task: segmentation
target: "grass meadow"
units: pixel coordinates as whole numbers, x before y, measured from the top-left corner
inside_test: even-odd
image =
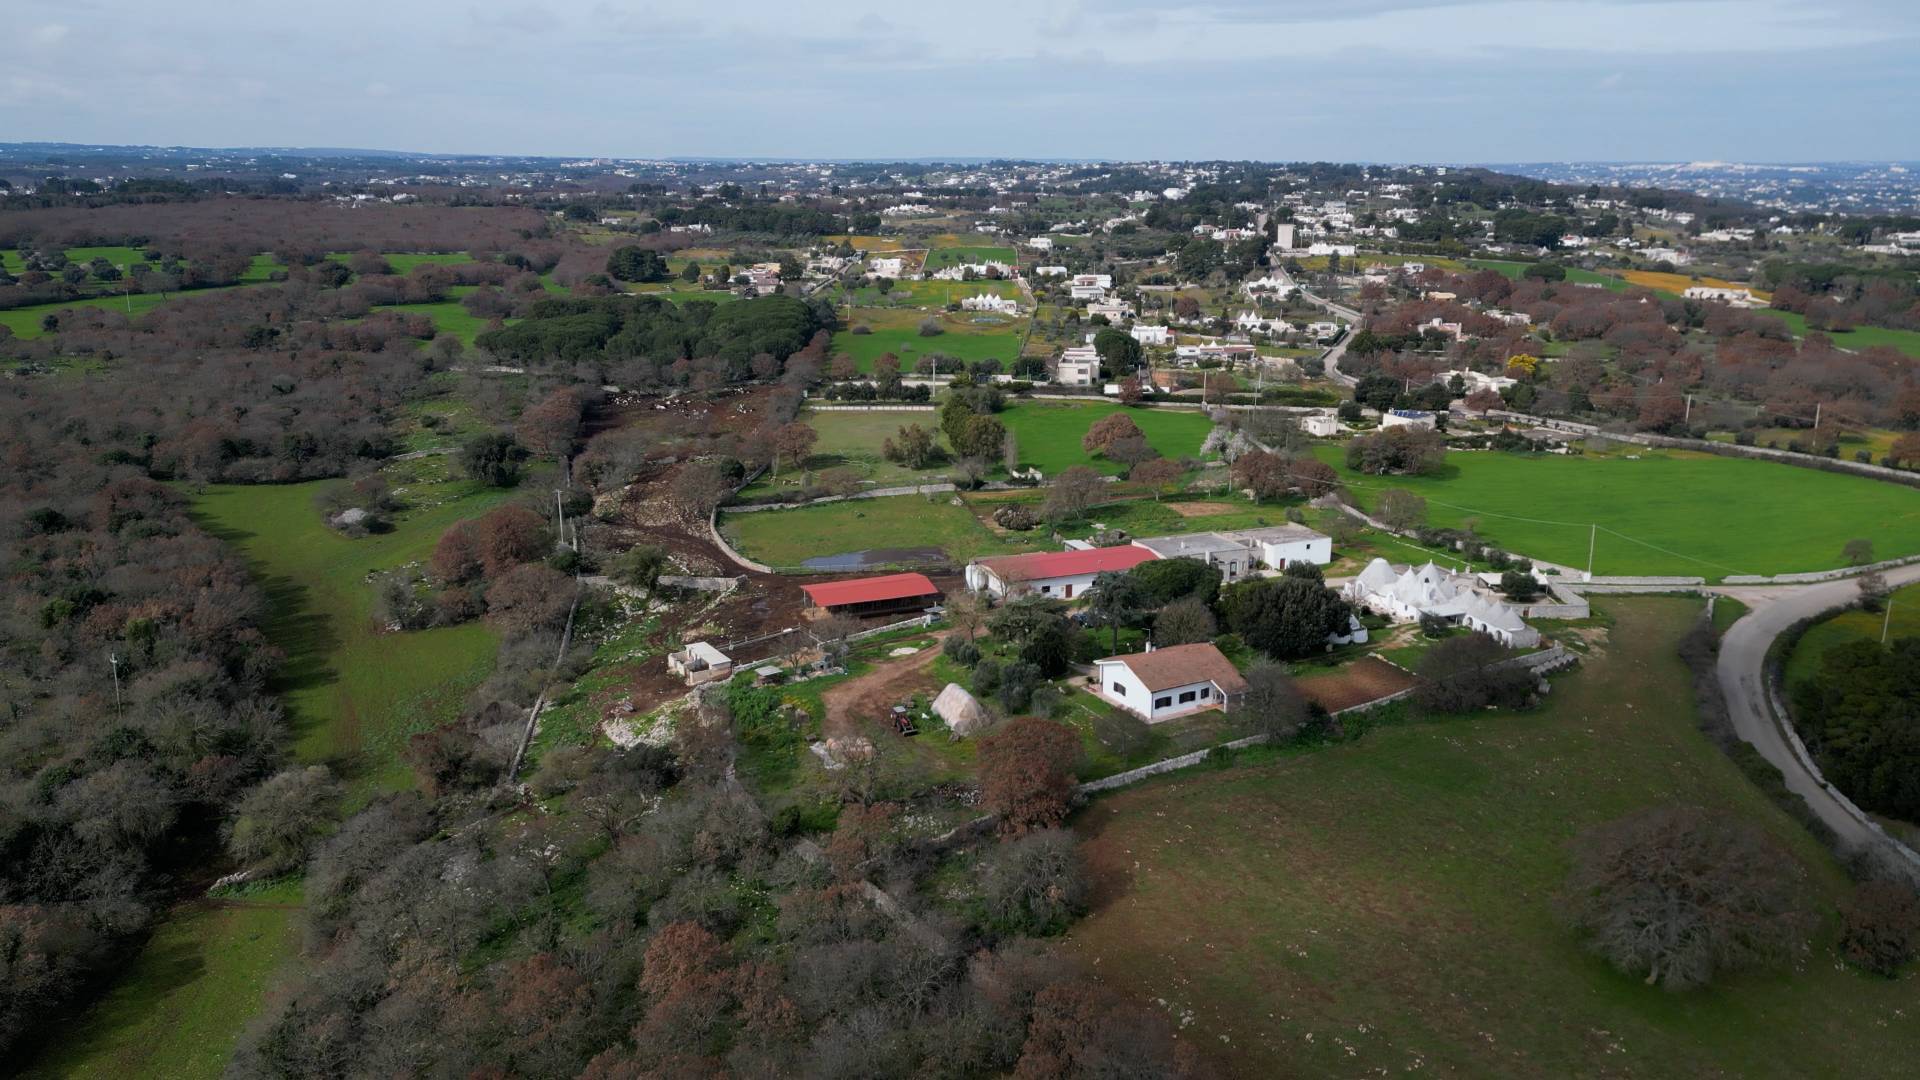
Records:
[[[993,358],[1009,364],[1020,355],[1027,329],[1027,320],[969,312],[933,315],[914,309],[854,308],[848,326],[865,325],[872,333],[856,334],[849,329],[837,331],[832,335],[831,352],[851,355],[859,371],[869,374],[880,356],[890,352],[900,358],[902,370],[910,370],[921,357],[936,353],[970,362]],[[919,326],[925,318],[935,318],[944,331],[928,338],[919,334]]]
[[[1812,677],[1818,673],[1821,659],[1827,651],[1837,646],[1861,640],[1880,641],[1884,627],[1889,642],[1905,637],[1920,637],[1920,583],[1895,590],[1890,611],[1872,612],[1857,609],[1849,610],[1808,628],[1787,658],[1785,666],[1785,681],[1790,685]]]
[[[999,534],[985,526],[964,503],[956,505],[951,493],[931,496],[906,495],[750,513],[722,513],[719,526],[731,545],[747,557],[782,570],[798,568],[809,558],[844,554],[862,550],[937,547],[955,564],[974,558],[1052,548],[1039,531],[1017,534]]]
[[[931,271],[971,263],[1000,262],[1012,265],[1016,260],[1016,251],[1011,247],[962,243],[943,245],[938,243],[928,251],[924,269]]]
[[[412,484],[395,475],[395,490],[414,507],[401,515],[393,531],[360,539],[348,539],[323,524],[313,499],[333,481],[271,486],[211,486],[196,499],[196,510],[208,530],[234,544],[249,559],[272,604],[267,636],[289,656],[275,685],[293,728],[298,759],[329,764],[345,776],[359,798],[411,786],[413,776],[398,756],[408,736],[452,717],[469,691],[490,671],[498,639],[481,622],[402,634],[381,632],[371,621],[373,594],[367,575],[425,559],[444,530],[454,522],[480,514],[511,493],[445,478],[446,458],[426,458],[407,463],[418,475]]]
[[[1851,538],[1869,538],[1881,559],[1920,553],[1920,491],[1864,478],[1768,462],[1718,457],[1703,453],[1635,448],[1635,453],[1524,456],[1492,452],[1450,452],[1444,472],[1434,476],[1362,476],[1345,469],[1343,449],[1331,446],[1315,451],[1338,469],[1361,507],[1373,508],[1384,489],[1401,488],[1426,497],[1430,524],[1455,527],[1475,518],[1480,534],[1518,553],[1578,568],[1587,564],[1590,522],[1599,525],[1593,567],[1597,574],[1701,575],[1712,580],[1729,574],[1768,574],[1829,569],[1841,565],[1841,549]]]
[[[301,895],[298,883],[280,883],[231,899],[198,899],[181,904],[168,913],[110,990],[33,1063],[25,1077],[118,1080],[123,1077],[206,1078],[221,1076],[246,1023],[258,1009],[278,968],[297,955],[300,939],[297,921]]]
[[[1180,772],[1098,800],[1074,820],[1097,876],[1094,913],[1070,929],[1058,947],[1125,992],[1164,1004],[1189,1039],[1234,1075],[1649,1076],[1904,1076],[1920,1046],[1920,980],[1869,978],[1841,964],[1831,948],[1834,906],[1847,888],[1838,866],[1697,732],[1688,677],[1674,646],[1701,607],[1694,599],[1620,596],[1595,606],[1608,622],[1604,643],[1575,671],[1558,679],[1542,710],[1387,724],[1331,748],[1250,753],[1234,768]],[[1619,974],[1588,954],[1555,914],[1554,899],[1570,864],[1565,845],[1580,829],[1671,800],[1718,808],[1764,829],[1806,873],[1822,925],[1793,970],[1726,977],[1706,991],[1672,994]]]
[[[1109,403],[1024,402],[1010,406],[997,415],[1017,441],[1020,461],[1028,467],[1039,467],[1049,478],[1074,465],[1085,464],[1107,474],[1121,473],[1122,467],[1101,457],[1090,457],[1082,448],[1081,441],[1093,424],[1114,412],[1127,411],[1152,446],[1168,458],[1196,457],[1213,423],[1197,410],[1132,409]]]

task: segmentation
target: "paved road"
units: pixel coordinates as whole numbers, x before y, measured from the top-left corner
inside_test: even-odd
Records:
[[[1783,772],[1787,784],[1851,848],[1867,848],[1881,837],[1853,805],[1840,799],[1817,778],[1813,764],[1797,754],[1767,700],[1764,667],[1767,653],[1774,640],[1793,623],[1856,599],[1859,587],[1853,578],[1838,581],[1804,585],[1726,586],[1713,591],[1737,598],[1753,609],[1726,632],[1721,643],[1716,671],[1736,732]],[[1920,581],[1920,565],[1911,565],[1884,574],[1890,586]]]
[[[1322,357],[1327,376],[1343,386],[1351,387],[1357,383],[1356,378],[1341,371],[1338,365],[1354,335],[1355,329],[1363,318],[1359,311],[1313,294],[1303,288],[1300,293],[1302,297],[1330,312],[1348,319],[1353,325],[1337,344]]]

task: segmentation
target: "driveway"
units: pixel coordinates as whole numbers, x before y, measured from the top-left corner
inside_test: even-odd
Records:
[[[1850,579],[1815,584],[1716,587],[1713,591],[1740,600],[1753,609],[1725,632],[1718,657],[1717,674],[1736,732],[1783,772],[1788,789],[1803,797],[1818,817],[1835,831],[1847,848],[1866,848],[1878,842],[1882,835],[1855,806],[1837,796],[1818,779],[1812,763],[1797,753],[1767,701],[1764,667],[1767,653],[1775,639],[1793,623],[1855,600],[1858,594],[1857,580]],[[1884,573],[1890,587],[1920,581],[1920,565],[1911,565]]]

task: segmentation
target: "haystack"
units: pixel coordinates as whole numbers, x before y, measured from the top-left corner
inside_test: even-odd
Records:
[[[983,730],[992,723],[991,715],[968,691],[956,683],[950,683],[937,695],[932,704],[932,709],[948,727],[954,738],[967,737]]]

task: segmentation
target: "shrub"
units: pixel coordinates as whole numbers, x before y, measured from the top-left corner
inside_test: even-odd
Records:
[[[1838,945],[1848,961],[1881,976],[1892,978],[1916,955],[1916,938],[1920,938],[1920,899],[1911,888],[1892,882],[1867,882],[1858,886],[1855,891],[1840,907],[1842,927]]]
[[[947,636],[942,646],[944,654],[947,658],[964,667],[972,668],[981,661],[981,652],[978,646],[971,640],[956,634]]]

